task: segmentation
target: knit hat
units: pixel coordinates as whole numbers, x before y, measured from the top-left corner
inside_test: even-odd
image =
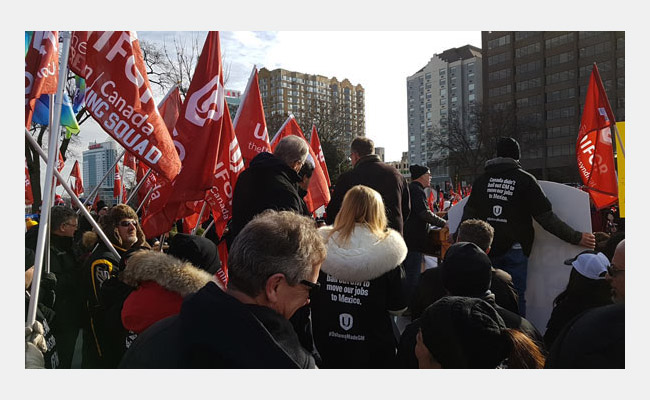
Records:
[[[441,264],[441,276],[444,287],[453,295],[460,296],[483,297],[490,288],[492,272],[491,271],[491,262],[489,258],[476,244],[469,242],[461,242],[451,245],[445,254],[444,260]]]
[[[439,362],[444,369],[455,368],[495,368],[508,356],[509,346],[505,332],[506,328],[505,323],[493,307],[483,300],[476,298],[448,296],[437,301],[427,308],[420,319],[421,329],[423,342],[435,360]]]
[[[178,233],[171,239],[168,254],[180,259],[188,261],[198,268],[204,270],[213,275],[221,268],[221,264],[217,247],[212,241],[206,238],[199,236],[182,233]]]
[[[415,164],[409,167],[410,173],[411,173],[411,177],[413,180],[417,179],[423,175],[430,172],[429,168]]]
[[[520,160],[520,147],[518,142],[514,138],[510,137],[501,137],[497,144],[497,157],[507,157],[512,158],[516,160]]]
[[[570,259],[564,261],[564,265],[572,265],[574,269],[584,277],[594,280],[600,280],[605,279],[605,275],[607,271],[607,268],[610,264],[609,259],[602,253],[591,250],[587,250],[580,253],[576,256]]]

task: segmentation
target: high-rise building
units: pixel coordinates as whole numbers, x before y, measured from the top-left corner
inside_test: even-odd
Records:
[[[385,148],[383,147],[375,147],[375,154],[380,158],[382,162],[385,161]]]
[[[267,123],[276,116],[283,118],[292,113],[307,136],[311,129],[312,124],[316,123],[320,137],[327,136],[335,136],[337,147],[344,152],[348,151],[351,140],[356,136],[365,136],[365,102],[364,89],[360,84],[354,85],[347,79],[340,81],[335,78],[328,78],[324,76],[289,71],[282,69],[269,70],[263,67],[259,72],[259,85]],[[269,130],[271,137],[276,133]]]
[[[109,141],[102,143],[91,142],[87,150],[82,153],[83,159],[83,171],[84,195],[89,195],[95,188],[106,173],[113,165],[117,156],[117,144],[113,141]],[[115,175],[113,170],[103,182],[98,192],[100,199],[107,204],[113,204],[117,202],[113,197],[113,188]]]
[[[566,183],[580,182],[575,155],[576,140],[593,62],[597,64],[610,104],[617,121],[625,120],[625,32],[550,31],[546,32],[539,31],[499,32],[482,32],[484,83],[484,105],[486,113],[501,110],[514,114],[515,129],[522,147],[521,162],[524,168],[540,179]]]
[[[408,121],[408,151],[410,164],[426,165],[430,167],[432,178],[432,184],[441,184],[450,180],[450,172],[448,166],[443,161],[448,155],[448,151],[435,143],[447,138],[448,121],[453,116],[467,126],[472,108],[482,101],[482,60],[481,49],[468,45],[461,47],[449,49],[439,54],[435,54],[425,66],[407,79]]]

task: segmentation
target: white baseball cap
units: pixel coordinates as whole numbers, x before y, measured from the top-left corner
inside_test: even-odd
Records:
[[[605,279],[607,268],[610,264],[609,259],[602,253],[591,250],[587,250],[582,252],[575,257],[564,261],[564,265],[572,265],[580,274],[589,279],[596,280]]]

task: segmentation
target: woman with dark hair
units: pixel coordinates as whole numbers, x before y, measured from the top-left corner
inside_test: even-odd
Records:
[[[605,277],[609,261],[603,253],[586,250],[573,258],[566,260],[565,264],[573,266],[566,289],[555,298],[553,303],[554,307],[545,332],[544,337],[546,348],[550,349],[557,336],[568,322],[578,315],[589,309],[613,303],[611,299],[610,287]]]
[[[506,327],[504,321],[490,304],[478,298],[447,296],[435,302],[425,310],[419,320],[420,324],[415,351],[420,369],[432,368],[453,369],[459,368],[470,369],[517,368],[543,368],[545,359],[540,350],[531,339],[521,332]]]

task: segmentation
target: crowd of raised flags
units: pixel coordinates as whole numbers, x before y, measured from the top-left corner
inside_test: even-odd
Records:
[[[125,149],[123,166],[135,171],[138,186],[136,190],[142,213],[142,226],[147,237],[155,237],[170,231],[176,220],[183,219],[187,228],[194,228],[212,216],[217,236],[223,235],[232,212],[232,195],[239,175],[257,154],[274,149],[279,140],[290,134],[306,139],[292,114],[270,141],[255,66],[233,122],[225,99],[219,32],[208,33],[186,96],[182,102],[178,87],[173,87],[158,106],[154,102],[136,32],[71,31],[67,67],[76,74],[76,90],[73,101],[64,92],[60,123],[69,135],[80,132],[75,116],[83,106],[103,129]],[[615,126],[615,120],[608,103],[597,68],[594,64],[576,146],[577,163],[584,184],[598,210],[611,205],[619,199],[613,156],[611,128]],[[33,122],[47,126],[51,120],[52,96],[57,92],[60,44],[58,31],[26,32],[25,77],[25,126],[27,131]],[[317,131],[314,125],[311,132],[309,160],[315,168],[305,200],[310,211],[314,212],[329,202],[331,183]],[[449,189],[449,207],[471,193],[471,186],[462,188],[458,181],[456,190]],[[126,203],[127,196],[116,161],[114,196]],[[70,176],[74,179],[73,194],[78,197],[84,190],[79,166],[76,162]],[[444,195],[431,190],[428,207],[441,211],[446,209]],[[25,183],[25,203],[34,203],[26,164]],[[220,246],[223,266],[227,257],[225,246]],[[59,153],[58,172],[63,169],[63,159]]]

